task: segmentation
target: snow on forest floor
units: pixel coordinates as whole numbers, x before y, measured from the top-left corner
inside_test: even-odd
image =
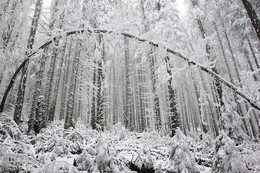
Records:
[[[236,147],[234,141],[229,138],[224,133],[214,140],[208,135],[202,136],[186,137],[182,132],[178,130],[174,138],[155,132],[146,132],[140,133],[127,131],[125,128],[117,124],[104,132],[100,132],[86,128],[86,126],[77,124],[75,129],[70,129],[64,130],[62,122],[54,122],[36,136],[32,135],[28,136],[21,132],[15,122],[6,116],[2,116],[0,122],[0,172],[27,172],[40,172],[44,173],[69,172],[113,172],[117,173],[122,172],[155,172],[159,173],[164,172],[212,172],[214,164],[216,172],[260,172],[260,147],[259,143],[251,141],[246,141]]]

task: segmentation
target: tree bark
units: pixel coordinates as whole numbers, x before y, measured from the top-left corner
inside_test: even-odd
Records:
[[[252,24],[257,35],[260,42],[260,22],[258,18],[256,13],[251,4],[248,0],[242,0],[242,2],[247,12]]]
[[[25,90],[27,78],[27,74],[29,61],[26,61],[24,64],[23,68],[22,66],[22,72],[19,87],[18,94],[15,107],[14,119],[18,122],[16,123],[19,124],[21,116],[24,99]],[[33,46],[35,38],[37,28],[39,21],[40,16],[43,2],[43,0],[37,0],[35,8],[32,22],[30,30],[29,37],[27,45],[27,51],[25,55],[27,57]],[[0,107],[0,112],[2,111]]]
[[[131,110],[131,93],[130,82],[129,67],[130,63],[129,56],[129,41],[127,37],[124,37],[125,49],[125,81],[126,79],[125,88],[125,120],[124,118],[125,126],[126,128],[130,128],[131,124],[130,119],[131,116],[133,116]]]
[[[62,47],[61,54],[61,60],[57,74],[57,78],[53,92],[54,93],[53,96],[50,106],[49,115],[49,121],[53,121],[54,119],[55,110],[56,106],[57,99],[59,86],[60,86],[61,74],[63,64],[64,65],[63,61],[64,63],[64,59],[66,48],[66,40]]]
[[[73,66],[72,71],[71,82],[69,90],[69,93],[67,101],[67,108],[65,120],[64,128],[67,129],[71,127],[75,127],[75,125],[72,119],[73,117],[73,108],[75,96],[76,83],[77,79],[78,70],[80,54],[81,42],[81,40],[78,40],[77,43],[76,49],[76,53],[73,62]]]
[[[176,99],[176,95],[174,89],[172,87],[172,80],[173,80],[172,76],[172,72],[169,65],[169,58],[168,55],[165,59],[165,61],[167,69],[167,73],[169,74],[170,78],[168,80],[168,86],[167,84],[169,96],[170,108],[170,113],[171,113],[170,117],[171,123],[170,121],[171,132],[171,136],[174,136],[176,132],[176,130],[180,125],[179,117],[176,106],[177,106]]]

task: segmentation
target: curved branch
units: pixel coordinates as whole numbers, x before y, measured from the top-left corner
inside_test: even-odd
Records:
[[[11,79],[2,99],[0,107],[0,113],[4,111],[3,110],[7,96],[14,83],[15,80],[20,71],[33,55],[35,55],[39,50],[44,48],[53,42],[54,40],[59,38],[59,37],[72,35],[87,32],[92,33],[107,34],[116,33],[114,34],[120,35],[137,40],[141,42],[146,42],[151,45],[159,48],[159,44],[149,40],[143,39],[128,33],[118,33],[110,30],[98,29],[76,29],[78,30],[74,30],[65,32],[58,34],[47,41],[43,44],[37,49],[28,55],[15,72]],[[236,93],[242,97],[244,99],[254,108],[260,111],[260,106],[255,102],[248,97],[243,93],[239,90],[241,89],[237,87],[233,84],[227,81],[217,74],[211,70],[195,62],[181,54],[169,48],[166,48],[166,51],[179,57],[185,61],[190,65],[194,65],[198,67],[201,70],[209,74],[213,77],[218,79],[221,83],[225,85],[231,89]]]

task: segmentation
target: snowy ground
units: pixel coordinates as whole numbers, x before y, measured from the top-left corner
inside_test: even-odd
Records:
[[[202,172],[206,173],[215,170],[215,172],[260,172],[260,147],[259,143],[251,141],[246,141],[241,144],[236,146],[233,140],[223,134],[214,140],[208,135],[188,137],[184,136],[181,131],[178,131],[176,136],[172,138],[161,134],[157,132],[146,132],[140,133],[127,131],[121,125],[114,125],[111,129],[104,132],[100,132],[93,130],[87,128],[83,125],[78,124],[76,129],[72,129],[64,130],[61,122],[56,122],[52,124],[38,135],[27,136],[20,131],[17,126],[11,119],[6,116],[2,116],[0,122],[0,172],[8,171],[29,172],[44,172],[48,173],[55,172],[126,172],[182,172]]]

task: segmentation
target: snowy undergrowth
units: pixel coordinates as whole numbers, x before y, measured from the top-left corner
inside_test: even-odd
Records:
[[[142,132],[144,133],[131,132],[118,124],[103,132],[89,129],[82,125],[78,124],[76,129],[63,130],[63,123],[59,122],[52,123],[37,136],[33,135],[28,136],[22,133],[14,122],[7,116],[2,116],[0,122],[0,138],[1,142],[0,147],[0,171],[37,172],[49,173],[54,172],[128,172],[134,171],[138,172],[213,172],[211,171],[220,172],[227,171],[231,172],[242,171],[255,172],[259,171],[260,160],[259,155],[260,144],[249,141],[244,142],[240,145],[236,146],[233,140],[223,133],[215,140],[208,135],[200,135],[192,137],[186,137],[179,129],[173,138],[163,135],[157,132]]]

